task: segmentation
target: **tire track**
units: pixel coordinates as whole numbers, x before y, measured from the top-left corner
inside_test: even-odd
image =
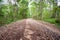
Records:
[[[49,27],[51,26],[45,23],[41,22],[31,19],[25,19],[20,21],[14,22],[12,23],[3,27],[0,27],[0,40],[60,40],[60,31],[54,27],[53,26]]]

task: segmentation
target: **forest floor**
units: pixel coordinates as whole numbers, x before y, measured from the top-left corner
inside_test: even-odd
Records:
[[[54,24],[51,24],[43,21],[39,21],[32,19],[26,19],[22,20],[15,22],[12,23],[4,26],[2,27],[0,27],[0,40],[60,40],[60,30],[56,28]]]

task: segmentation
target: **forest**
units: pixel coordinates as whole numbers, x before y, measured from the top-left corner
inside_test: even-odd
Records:
[[[56,25],[59,27],[60,27],[60,0],[0,0],[0,26],[2,26],[10,23],[15,21],[23,19],[32,18],[38,20],[42,20]]]
[[[60,0],[0,0],[0,40],[60,40]]]

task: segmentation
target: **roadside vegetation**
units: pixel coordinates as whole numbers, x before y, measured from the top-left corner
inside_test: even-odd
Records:
[[[0,26],[11,23],[12,22],[19,20],[28,18],[32,18],[40,20],[43,20],[50,23],[55,24],[60,27],[60,8],[59,1],[57,0],[58,1],[54,0],[6,0],[6,4],[4,0],[0,0]]]

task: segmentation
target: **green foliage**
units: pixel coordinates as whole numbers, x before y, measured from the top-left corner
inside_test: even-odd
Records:
[[[55,23],[56,24],[55,20],[60,20],[60,7],[58,7],[54,0],[29,0],[31,1],[27,0],[17,0],[15,4],[13,4],[9,1],[8,0],[9,4],[0,4],[0,25],[8,24],[14,21],[21,20],[19,19],[32,18],[42,20],[52,23]],[[56,15],[57,15],[57,16],[56,17]],[[53,19],[53,17],[54,17],[54,18]]]
[[[0,0],[1,3],[2,0]]]
[[[57,26],[60,30],[60,23],[56,23]]]
[[[55,23],[56,23],[54,18],[48,18],[50,19],[45,19],[43,20],[54,24]]]
[[[19,8],[17,4],[13,4],[13,6],[11,2],[8,3],[10,4],[1,4],[0,9],[0,25],[8,24],[14,21],[19,20],[25,18],[27,18],[27,12],[28,6],[28,2],[24,0],[21,0],[21,3],[20,1],[18,2],[19,6]]]

